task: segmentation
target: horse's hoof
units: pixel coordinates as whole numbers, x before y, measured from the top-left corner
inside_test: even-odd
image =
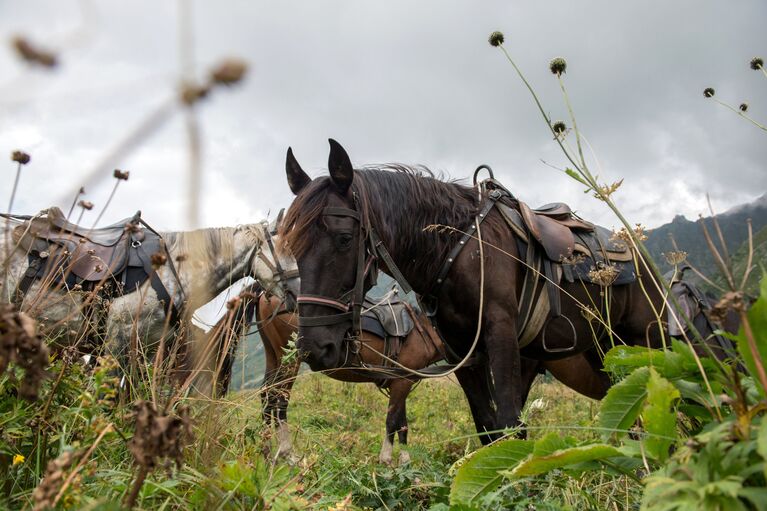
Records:
[[[411,458],[408,452],[404,450],[400,450],[399,461],[399,465],[404,465],[410,463],[411,459]]]
[[[387,455],[386,455],[382,453],[379,457],[379,463],[389,466],[393,465],[392,464],[392,459],[391,454]]]

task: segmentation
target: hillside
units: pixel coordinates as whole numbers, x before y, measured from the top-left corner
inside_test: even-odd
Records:
[[[662,254],[674,249],[670,238],[672,237],[680,249],[688,253],[688,261],[703,273],[712,278],[718,278],[718,269],[706,242],[700,221],[691,221],[678,214],[671,222],[649,231],[646,244],[654,259],[660,263],[662,268],[670,269]],[[742,248],[747,242],[748,235],[747,220],[751,218],[753,233],[758,233],[767,226],[767,193],[752,202],[735,207],[723,213],[716,215],[725,242],[731,255],[741,251],[745,262],[746,248]],[[719,247],[717,234],[711,216],[703,219],[712,237]],[[760,251],[761,261],[765,261],[765,252]],[[753,262],[757,263],[760,259],[755,257]]]

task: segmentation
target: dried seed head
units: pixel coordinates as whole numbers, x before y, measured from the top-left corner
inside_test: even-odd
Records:
[[[156,269],[166,264],[167,260],[167,256],[163,252],[158,252],[151,255],[151,262],[152,266]]]
[[[92,210],[94,206],[93,202],[85,200],[79,200],[78,205],[82,208],[86,210]]]
[[[33,498],[34,502],[33,511],[41,511],[53,508],[53,504],[66,478],[66,471],[73,467],[78,460],[77,452],[69,450],[60,454],[57,458],[50,461],[47,465],[45,475],[33,493]]]
[[[552,129],[557,135],[561,135],[565,132],[567,128],[565,122],[560,120],[556,120],[552,125]]]
[[[497,31],[493,31],[490,35],[488,39],[489,44],[494,47],[497,47],[503,44],[505,40],[503,32]]]
[[[192,105],[207,96],[210,91],[210,86],[202,86],[190,83],[186,83],[181,86],[180,97],[181,101],[186,105]]]
[[[228,310],[234,310],[238,309],[242,302],[242,297],[238,296],[227,301],[226,306]]]
[[[549,68],[552,73],[558,76],[560,76],[566,72],[567,64],[564,58],[558,57],[551,60],[549,64]]]
[[[669,265],[676,266],[684,262],[687,258],[688,254],[684,251],[670,251],[663,254]]]
[[[0,375],[4,374],[9,364],[13,363],[24,371],[24,377],[19,385],[18,393],[22,398],[32,401],[37,399],[40,387],[44,379],[48,377],[46,369],[49,362],[49,349],[38,334],[35,320],[24,313],[16,311],[12,304],[1,304],[0,309]]]
[[[739,104],[739,110],[744,113],[747,112],[748,108],[748,103],[744,103],[746,102]]]
[[[123,171],[119,169],[115,169],[112,176],[118,180],[123,180],[127,181],[129,178],[129,171]]]
[[[762,69],[764,65],[764,60],[760,57],[754,57],[750,62],[750,68],[754,70],[758,70]]]
[[[614,265],[600,265],[600,268],[593,268],[587,273],[590,280],[604,287],[610,286],[617,278],[620,272]]]
[[[34,45],[27,39],[21,36],[18,36],[12,39],[12,45],[20,57],[21,58],[29,63],[39,65],[43,67],[52,68],[57,65],[57,58],[54,53],[40,49]]]
[[[138,401],[134,406],[133,418],[135,422],[134,437],[129,441],[128,446],[137,464],[148,470],[156,468],[158,459],[164,458],[174,461],[179,469],[183,462],[183,449],[192,439],[191,426],[188,408],[180,407],[176,414],[168,414],[159,411],[148,401]]]
[[[30,155],[20,150],[17,150],[12,152],[11,156],[11,160],[18,163],[22,165],[26,165],[31,159]]]
[[[247,70],[247,64],[242,59],[230,58],[223,61],[214,68],[213,69],[210,74],[210,78],[213,83],[223,85],[232,85],[237,83],[242,80]]]
[[[713,88],[709,87],[705,89],[704,89],[703,93],[704,97],[709,98],[713,97],[715,95],[715,91]]]
[[[719,302],[712,307],[709,313],[710,318],[713,322],[721,324],[725,321],[729,310],[741,311],[745,311],[746,307],[743,293],[730,291],[723,294]]]

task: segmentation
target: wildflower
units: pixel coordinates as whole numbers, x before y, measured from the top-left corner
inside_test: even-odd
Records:
[[[93,202],[85,200],[78,201],[78,205],[82,208],[86,210],[92,210],[94,206]]]
[[[713,97],[715,95],[715,91],[713,88],[709,87],[705,89],[704,89],[703,93],[704,97],[709,98]]]
[[[600,285],[600,286],[607,287],[611,285],[617,278],[620,273],[616,266],[610,265],[600,264],[598,268],[593,267],[588,273],[588,276],[591,281]]]
[[[566,130],[566,125],[564,121],[558,120],[552,124],[552,130],[558,135],[559,135],[563,134]]]
[[[232,85],[242,80],[247,70],[247,65],[243,60],[232,58],[223,61],[211,71],[210,77],[212,82],[216,84],[228,85]]]
[[[750,62],[750,68],[754,70],[758,70],[762,69],[764,65],[764,60],[760,57],[754,57]]]
[[[115,169],[112,176],[118,180],[123,180],[127,181],[129,177],[129,171],[123,171],[119,169]]]
[[[30,155],[20,150],[12,151],[11,160],[18,163],[22,165],[28,164],[31,158]]]
[[[581,307],[581,314],[583,318],[587,320],[590,324],[595,321],[599,319],[600,315],[599,311],[595,308],[587,305]]]
[[[489,44],[494,47],[497,47],[503,44],[505,39],[503,33],[499,31],[495,31],[490,34],[488,40]]]
[[[552,73],[558,76],[560,76],[566,72],[567,63],[563,57],[558,57],[551,60],[549,64],[549,68]]]
[[[747,112],[748,108],[748,103],[744,103],[746,102],[739,104],[739,110],[744,113]]]
[[[601,200],[605,200],[611,196],[615,192],[616,192],[623,182],[623,179],[622,179],[609,185],[606,184],[597,186],[597,190],[594,194],[594,197]]]
[[[15,454],[13,458],[12,465],[15,466],[24,463],[25,459],[24,455],[19,454]]]
[[[663,254],[669,265],[675,266],[680,264],[687,259],[687,252],[681,251],[670,251]]]
[[[613,231],[611,237],[611,241],[622,241],[630,244],[632,239],[631,235],[625,227],[623,227],[617,231]]]

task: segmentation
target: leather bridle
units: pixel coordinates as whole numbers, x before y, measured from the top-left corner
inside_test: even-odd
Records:
[[[357,264],[355,270],[355,287],[338,298],[309,294],[299,294],[297,300],[298,304],[315,305],[337,310],[338,313],[319,316],[306,316],[299,313],[299,327],[331,326],[351,321],[353,333],[359,334],[361,325],[361,313],[364,301],[366,287],[372,286],[377,278],[378,264],[381,260],[405,293],[411,292],[412,288],[399,270],[370,223],[368,216],[360,213],[360,202],[355,192],[353,198],[355,209],[340,207],[325,207],[322,212],[322,216],[350,218],[356,222],[358,229]]]

